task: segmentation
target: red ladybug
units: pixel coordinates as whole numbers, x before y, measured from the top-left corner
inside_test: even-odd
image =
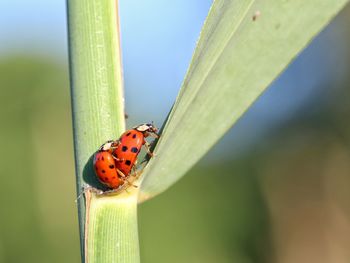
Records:
[[[108,141],[102,145],[99,149],[97,153],[95,154],[93,164],[95,172],[100,182],[104,184],[110,188],[115,189],[119,188],[120,186],[124,184],[124,180],[121,179],[116,168],[116,164],[115,159],[112,154],[113,150],[117,147],[118,143],[117,141]]]
[[[160,136],[157,133],[158,129],[152,124],[142,124],[137,126],[132,129],[127,131],[122,134],[119,140],[119,145],[114,149],[113,154],[116,160],[116,167],[121,173],[123,177],[128,177],[131,171],[136,163],[138,155],[143,145],[146,147],[147,153],[151,156],[153,156],[149,148],[149,144],[145,139],[146,137],[151,136],[157,138]]]

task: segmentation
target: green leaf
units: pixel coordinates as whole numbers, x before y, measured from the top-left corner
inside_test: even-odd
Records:
[[[90,263],[99,262],[139,262],[136,202],[137,193],[133,191],[126,195],[99,197],[93,194],[91,198],[87,198],[87,192],[83,195],[83,187],[87,184],[101,187],[92,168],[92,157],[101,144],[108,140],[118,138],[125,129],[123,87],[120,48],[118,7],[116,0],[86,0],[80,1],[68,0],[68,17],[71,89],[73,116],[75,156],[76,162],[77,192],[81,196],[78,200],[82,260]],[[88,199],[84,203],[84,196]]]
[[[346,4],[348,0],[281,0],[277,1],[273,0],[216,0],[213,4],[201,33],[200,38],[191,63],[179,95],[164,127],[162,135],[155,149],[156,157],[152,158],[144,170],[139,201],[143,201],[156,195],[168,188],[183,176],[232,126],[258,97],[312,39]]]

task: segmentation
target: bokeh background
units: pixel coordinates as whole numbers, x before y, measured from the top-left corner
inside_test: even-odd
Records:
[[[341,263],[350,262],[350,194],[348,190],[350,169],[350,89],[350,56],[348,47],[350,43],[350,7],[346,7],[259,99],[222,140],[179,182],[168,191],[141,206],[139,212],[141,256],[144,263],[211,262],[274,262],[278,263],[301,262]],[[75,184],[68,74],[65,2],[56,0],[1,0],[0,5],[0,160],[1,164],[0,217],[0,262],[80,262],[75,194]],[[152,121],[161,126],[178,92],[202,25],[211,4],[209,0],[148,1],[120,0],[122,42],[128,127],[147,121]]]

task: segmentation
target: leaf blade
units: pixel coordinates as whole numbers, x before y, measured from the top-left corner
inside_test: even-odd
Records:
[[[113,0],[97,0],[79,1],[67,0],[68,37],[72,109],[74,137],[75,161],[78,203],[79,224],[80,232],[81,254],[83,262],[85,262],[84,240],[85,236],[85,217],[88,212],[85,205],[84,198],[79,198],[86,184],[98,183],[92,167],[92,156],[101,144],[107,140],[118,137],[125,129],[123,82],[119,33],[119,25],[118,2]]]
[[[311,40],[346,4],[348,0],[304,1],[300,0],[290,1],[239,1],[222,0],[214,2],[202,31],[195,53],[178,97],[171,112],[155,150],[157,157],[151,160],[144,170],[144,180],[141,186],[140,201],[145,200],[165,190],[183,176],[223,135],[242,115],[264,90],[286,67]]]

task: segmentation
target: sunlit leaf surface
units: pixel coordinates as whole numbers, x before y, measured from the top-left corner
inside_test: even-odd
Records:
[[[140,195],[140,201],[145,200],[165,190],[184,175],[230,128],[269,85],[287,66],[312,39],[344,6],[349,1],[345,0],[295,0],[291,1],[285,0],[276,1],[272,0],[216,0],[213,4],[204,26],[190,66],[177,99],[164,128],[163,133],[155,149],[156,157],[151,159],[144,171]]]

